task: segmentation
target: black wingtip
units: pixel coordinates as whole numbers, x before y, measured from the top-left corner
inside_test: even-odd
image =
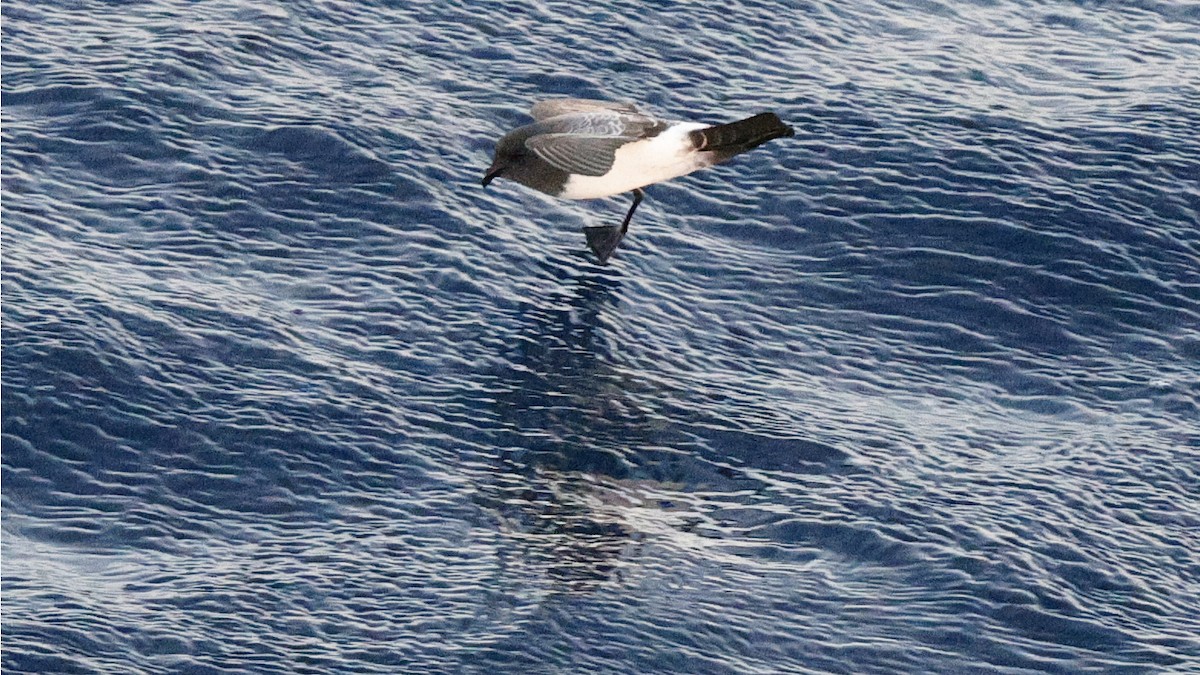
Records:
[[[605,265],[615,251],[624,235],[621,226],[601,226],[599,227],[586,227],[584,230],[588,245],[596,256],[600,264]]]
[[[784,123],[774,112],[764,112],[745,119],[730,123],[718,125],[690,132],[690,137],[696,149],[732,155],[747,151],[774,139],[794,136],[794,128]]]

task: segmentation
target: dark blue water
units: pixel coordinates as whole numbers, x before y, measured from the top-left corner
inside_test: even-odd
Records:
[[[6,673],[411,673],[1198,672],[1200,662],[1200,5],[1035,0],[669,3],[81,2],[3,4],[3,667]],[[709,171],[653,187],[613,265],[591,263],[579,228],[617,223],[629,199],[562,202],[504,182],[478,187],[495,138],[522,122],[533,100],[555,95],[633,100],[664,116],[718,122],[775,109],[798,133]]]

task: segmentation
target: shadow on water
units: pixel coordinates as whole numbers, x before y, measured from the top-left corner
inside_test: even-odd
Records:
[[[497,399],[499,417],[520,436],[518,444],[535,463],[561,470],[599,472],[619,479],[628,473],[624,455],[629,443],[629,431],[647,426],[646,416],[626,394],[634,383],[612,360],[615,347],[603,329],[607,315],[619,310],[621,280],[618,272],[592,269],[573,277],[573,286],[560,295],[524,305],[519,312],[523,327],[506,359],[512,367],[502,379],[508,391]]]
[[[650,509],[661,514],[678,510],[673,496],[699,491],[736,492],[763,487],[747,468],[813,473],[845,471],[846,453],[830,446],[764,429],[737,428],[736,421],[716,417],[703,402],[687,402],[684,392],[664,390],[655,378],[641,377],[619,357],[620,339],[615,319],[622,309],[622,275],[618,270],[588,266],[564,274],[555,268],[563,283],[548,294],[527,299],[517,310],[520,328],[510,340],[496,370],[485,375],[492,384],[490,404],[497,429],[490,438],[500,448],[492,474],[479,484],[478,503],[497,517],[515,549],[511,554],[526,561],[541,560],[545,574],[568,590],[581,591],[608,580],[623,549],[641,535],[629,521],[630,508]],[[676,513],[664,518],[680,528],[690,529],[694,519]]]
[[[629,436],[650,425],[647,416],[626,395],[629,379],[612,361],[613,347],[604,329],[607,315],[619,309],[622,275],[610,268],[588,268],[569,277],[548,297],[529,299],[518,310],[521,328],[503,358],[503,372],[493,373],[498,386],[494,401],[496,417],[503,431],[494,475],[480,487],[479,502],[501,520],[501,529],[517,547],[513,555],[544,569],[546,576],[567,590],[583,590],[609,578],[616,557],[633,534],[621,522],[593,511],[589,475],[618,481],[628,479],[633,472],[627,449],[638,440]]]
[[[499,448],[491,475],[478,483],[477,503],[499,520],[500,531],[508,543],[507,558],[520,561],[518,569],[536,568],[561,592],[586,592],[611,579],[624,550],[642,536],[629,517],[633,509],[662,513],[679,511],[670,495],[702,484],[729,483],[717,467],[699,457],[694,440],[648,406],[669,395],[623,364],[617,353],[620,347],[614,319],[621,310],[623,274],[613,269],[582,265],[565,273],[552,270],[563,282],[548,294],[528,299],[518,309],[520,329],[508,343],[499,370],[487,374],[494,385],[491,404],[498,432],[491,437]],[[678,527],[690,528],[689,519],[674,512],[669,519]]]

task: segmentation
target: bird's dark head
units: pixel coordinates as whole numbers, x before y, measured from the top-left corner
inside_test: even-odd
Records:
[[[492,161],[492,166],[487,167],[487,171],[484,175],[484,187],[497,177],[505,172],[516,163],[524,149],[524,142],[513,144],[511,136],[505,136],[496,145],[496,155]]]
[[[529,134],[524,132],[526,128],[522,128],[508,134],[497,143],[493,161],[482,180],[482,184],[485,188],[495,178],[502,175],[521,161],[526,153],[525,140]]]

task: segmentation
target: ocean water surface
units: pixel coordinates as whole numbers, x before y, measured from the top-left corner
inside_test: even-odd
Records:
[[[1200,671],[1200,4],[1047,0],[569,3],[7,0],[3,10],[2,634],[5,673],[1147,673]],[[550,95],[629,100],[670,118],[722,122],[773,109],[797,132],[713,169],[651,188],[612,264],[594,264],[579,228],[619,222],[629,199],[563,202],[503,181],[479,188],[495,139],[526,120],[531,102]]]

